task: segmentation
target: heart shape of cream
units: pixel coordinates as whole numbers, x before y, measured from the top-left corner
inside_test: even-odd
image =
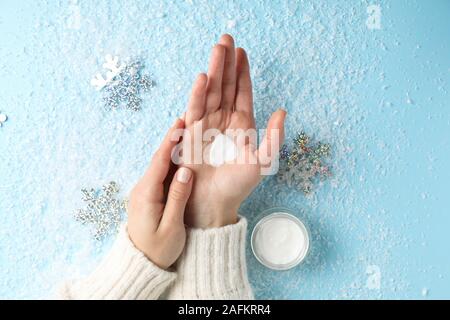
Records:
[[[226,135],[222,134],[218,134],[214,139],[214,140],[210,146],[209,159],[209,164],[214,167],[218,167],[228,162],[230,162],[236,159],[238,154],[238,150],[236,145],[232,139]]]

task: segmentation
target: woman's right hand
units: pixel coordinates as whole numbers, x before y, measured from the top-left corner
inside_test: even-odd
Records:
[[[153,157],[150,167],[131,192],[127,210],[128,214],[128,233],[131,240],[137,248],[146,255],[148,259],[162,269],[167,269],[175,262],[182,252],[186,241],[186,232],[184,222],[184,214],[186,205],[192,189],[193,179],[193,171],[184,167],[178,168],[172,180],[168,178],[170,170],[173,165],[171,158],[172,149],[178,143],[178,139],[174,139],[175,131],[184,128],[184,121],[178,118],[173,127],[169,130],[160,147]],[[164,190],[166,183],[170,183],[169,189],[166,195]]]

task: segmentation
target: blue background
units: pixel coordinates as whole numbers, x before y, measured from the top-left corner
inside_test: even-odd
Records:
[[[258,298],[320,299],[450,298],[450,171],[447,166],[450,161],[450,1],[196,1],[24,1],[0,0],[0,110],[10,117],[0,130],[0,298],[39,298],[51,296],[53,288],[64,279],[80,276],[90,271],[110,246],[112,239],[99,243],[91,239],[89,231],[74,220],[73,212],[82,206],[80,188],[98,187],[111,180],[117,181],[124,197],[143,171],[169,124],[184,111],[192,81],[197,73],[206,70],[209,50],[221,34],[227,32],[235,36],[237,44],[248,50],[254,83],[255,109],[258,126],[262,128],[271,112],[282,106],[288,110],[287,135],[290,140],[302,128],[317,139],[331,143],[333,150],[333,178],[318,185],[315,193],[307,197],[273,178],[267,178],[241,207],[252,228],[263,210],[280,205],[290,207],[308,224],[312,234],[312,251],[305,263],[291,271],[277,272],[264,269],[247,249],[250,278]],[[90,79],[99,71],[107,52],[121,57],[140,56],[146,64],[145,72],[153,77],[157,86],[144,97],[143,110],[136,113],[126,110],[104,111],[100,95],[90,85]],[[367,8],[372,3],[381,7],[381,30],[366,27]],[[372,285],[377,277],[380,285]]]

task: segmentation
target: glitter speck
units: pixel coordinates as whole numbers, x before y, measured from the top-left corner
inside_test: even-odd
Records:
[[[0,113],[0,126],[5,122],[7,121],[7,115],[3,113]]]
[[[406,103],[409,105],[414,105],[414,101],[412,100],[409,94],[410,93],[407,93],[406,98]]]
[[[234,20],[228,20],[227,23],[227,28],[231,29],[235,28],[236,24],[236,21]]]

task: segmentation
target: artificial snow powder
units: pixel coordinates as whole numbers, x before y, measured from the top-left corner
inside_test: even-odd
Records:
[[[196,1],[189,7],[184,1],[128,1],[125,7],[121,1],[77,1],[82,16],[80,29],[68,27],[67,19],[74,11],[66,1],[55,7],[50,1],[10,2],[11,19],[2,22],[8,24],[8,36],[15,37],[28,30],[26,48],[17,40],[0,47],[2,79],[8,84],[0,88],[1,111],[9,117],[0,130],[0,169],[1,255],[0,297],[9,299],[43,298],[69,274],[80,275],[89,272],[110,247],[111,241],[92,242],[89,238],[89,231],[73,221],[73,212],[82,206],[77,192],[84,186],[99,186],[110,177],[119,182],[125,194],[148,166],[148,157],[159,147],[158,142],[175,117],[183,112],[194,72],[205,69],[210,48],[222,28],[233,32],[237,43],[248,49],[252,72],[256,123],[262,128],[276,106],[283,105],[289,114],[286,120],[286,141],[290,141],[302,130],[333,147],[328,163],[334,172],[328,184],[318,183],[307,196],[268,176],[243,204],[241,209],[251,226],[257,222],[259,213],[269,206],[288,205],[302,212],[312,228],[311,241],[313,245],[307,264],[289,273],[266,272],[256,259],[248,259],[249,278],[258,299],[295,299],[315,297],[321,299],[357,299],[404,298],[420,296],[422,287],[412,281],[394,253],[399,249],[415,245],[416,235],[408,231],[421,223],[420,217],[410,220],[407,214],[397,216],[405,223],[392,222],[392,211],[380,199],[402,199],[401,190],[384,185],[388,176],[399,179],[410,172],[403,160],[410,149],[421,155],[421,138],[440,130],[429,130],[410,112],[419,112],[418,79],[389,77],[390,68],[383,65],[383,60],[392,56],[393,40],[402,38],[400,25],[406,22],[399,17],[385,19],[383,28],[394,32],[368,31],[365,22],[366,1],[255,1],[250,4],[236,1]],[[108,70],[102,68],[105,53],[114,53],[121,57],[141,57],[159,84],[141,106],[147,111],[136,114],[120,108],[104,112],[102,93],[87,90],[88,80],[100,70],[104,78]],[[380,290],[368,290],[362,284],[366,278],[365,267],[375,262],[392,281],[386,280]],[[440,177],[436,164],[438,149],[430,151],[429,179],[416,187],[433,199],[433,181]],[[415,102],[415,108],[399,108],[407,96],[392,94],[391,90],[403,80],[410,80],[408,93]],[[423,47],[407,56],[415,61],[418,68],[447,71],[439,65],[440,59],[419,63]],[[26,79],[25,85],[10,86],[9,76]],[[418,256],[408,263],[420,269],[423,261]],[[427,109],[430,115],[441,109],[434,95],[434,108]],[[409,120],[416,122],[416,130],[407,136]],[[441,94],[444,85],[439,76],[435,79]],[[417,9],[425,13],[423,3],[415,0]],[[377,86],[386,86],[381,92],[385,98],[380,101]],[[7,234],[19,224],[13,238]],[[383,149],[377,147],[381,139],[387,144]],[[406,212],[414,211],[414,204],[409,203]],[[327,279],[326,283],[314,281],[317,277]],[[405,40],[400,47],[409,46]],[[445,270],[439,270],[445,279]],[[377,122],[384,115],[385,121]]]

